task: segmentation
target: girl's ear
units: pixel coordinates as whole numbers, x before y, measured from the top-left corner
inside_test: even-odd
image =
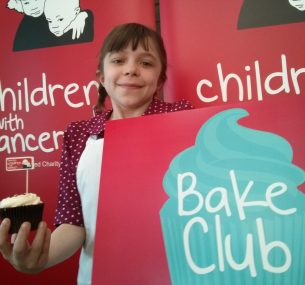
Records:
[[[97,69],[96,74],[97,81],[103,85],[104,85],[104,77],[103,73],[99,70],[98,71]]]
[[[164,83],[163,81],[159,80],[156,91],[155,90],[155,95],[158,97],[162,94]]]
[[[164,85],[164,81],[159,78],[158,84],[157,87],[157,92],[161,92],[159,91],[162,90]]]

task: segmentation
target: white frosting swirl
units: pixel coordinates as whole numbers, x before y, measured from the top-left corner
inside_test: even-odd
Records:
[[[3,199],[0,203],[0,208],[16,207],[21,206],[36,205],[42,202],[40,198],[40,197],[33,193],[24,193],[26,194],[16,195]]]

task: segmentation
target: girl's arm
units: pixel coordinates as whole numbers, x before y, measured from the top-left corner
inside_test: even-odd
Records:
[[[72,256],[83,244],[85,240],[85,231],[84,227],[77,226],[68,224],[62,224],[53,231],[51,237],[50,249],[48,261],[46,267],[49,267],[61,262]]]

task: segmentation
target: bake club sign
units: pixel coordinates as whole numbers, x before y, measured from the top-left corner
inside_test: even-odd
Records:
[[[303,147],[305,132],[303,125],[304,117],[302,110],[304,98],[282,99],[277,103],[256,103],[214,107],[113,122],[108,123],[105,140],[97,230],[97,237],[94,259],[93,284],[102,282],[114,284],[131,284],[172,284],[176,285],[195,284],[265,284],[269,283],[301,285],[305,283],[305,275],[301,269],[305,267],[304,223],[305,207],[305,151]],[[117,275],[117,267],[123,271]]]

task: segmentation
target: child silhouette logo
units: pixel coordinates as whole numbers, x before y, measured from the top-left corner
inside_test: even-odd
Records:
[[[245,0],[241,8],[239,17],[238,22],[238,29],[246,29],[251,28],[268,26],[301,22],[305,21],[305,0]]]
[[[301,11],[305,11],[305,0],[289,0],[290,5]]]
[[[87,10],[81,10],[79,3],[79,0],[67,0],[63,1],[57,0],[9,0],[7,6],[10,9],[24,14],[24,16],[20,23],[15,36],[13,47],[13,51],[19,51],[56,46],[80,43],[89,42],[93,41],[93,33],[94,29],[93,22],[93,15],[91,11]]]

